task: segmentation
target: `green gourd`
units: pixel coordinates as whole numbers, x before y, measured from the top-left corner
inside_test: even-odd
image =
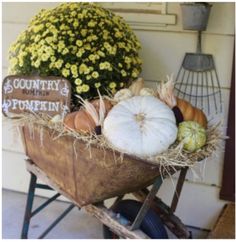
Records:
[[[177,138],[179,142],[183,142],[184,144],[184,148],[186,151],[193,152],[203,147],[206,143],[207,138],[206,135],[206,130],[200,125],[197,122],[193,121],[185,121],[180,123],[178,129],[178,133]]]

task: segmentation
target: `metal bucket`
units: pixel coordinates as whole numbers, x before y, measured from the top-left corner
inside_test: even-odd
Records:
[[[183,29],[186,30],[195,30],[202,31],[206,30],[209,17],[210,13],[211,5],[202,3],[185,3],[181,4],[182,13]]]

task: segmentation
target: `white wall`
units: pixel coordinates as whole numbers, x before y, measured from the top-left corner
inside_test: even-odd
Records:
[[[195,32],[182,30],[181,13],[179,3],[167,3],[167,12],[171,14],[176,14],[177,25],[156,26],[151,30],[136,28],[135,31],[142,44],[143,72],[142,74],[146,81],[146,86],[154,86],[155,82],[164,79],[166,75],[172,73],[176,74],[179,68],[185,52],[194,52],[196,48],[196,41],[197,37]],[[203,179],[194,179],[190,172],[184,187],[177,210],[177,214],[186,224],[203,228],[211,228],[220,212],[225,202],[219,200],[223,162],[223,153],[219,152],[218,157],[209,160],[206,164],[205,171],[205,175]],[[208,25],[207,31],[203,33],[203,38],[202,43],[204,52],[209,53],[213,55],[221,84],[224,101],[225,113],[224,117],[225,125],[227,125],[227,119],[231,74],[234,38],[234,3],[213,3],[212,11]],[[12,124],[3,120],[3,135],[2,139],[3,149],[3,187],[9,189],[26,192],[28,188],[28,182],[29,176],[25,169],[23,149],[16,131],[12,131]],[[3,35],[3,44],[2,48],[3,52],[3,77],[7,76],[7,70],[8,64],[7,57],[7,53],[9,46],[16,38],[19,33],[26,27],[29,20],[34,15],[42,8],[46,8],[56,6],[56,3],[34,3],[3,3]],[[159,193],[160,197],[169,204],[173,188],[170,179],[164,183]],[[195,166],[199,169],[203,168],[203,164],[199,164]],[[48,195],[45,191],[43,194]]]

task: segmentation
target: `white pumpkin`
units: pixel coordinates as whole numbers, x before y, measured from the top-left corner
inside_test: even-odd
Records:
[[[121,152],[137,156],[142,158],[156,155],[168,149],[169,146],[176,140],[177,134],[177,129],[175,117],[171,109],[165,104],[153,96],[136,96],[129,99],[122,101],[113,107],[104,121],[103,133],[109,143],[116,149]]]

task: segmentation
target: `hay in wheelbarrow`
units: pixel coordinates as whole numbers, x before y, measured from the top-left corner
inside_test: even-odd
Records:
[[[152,184],[155,179],[159,176],[164,176],[175,172],[182,167],[189,166],[193,166],[195,162],[211,156],[218,147],[219,139],[225,138],[221,134],[217,126],[211,128],[207,130],[208,139],[206,144],[203,149],[191,154],[184,152],[182,144],[174,144],[166,152],[154,157],[150,157],[145,160],[115,151],[106,141],[103,136],[83,136],[71,130],[65,129],[62,123],[55,123],[51,122],[49,117],[36,115],[24,115],[20,120],[22,127],[22,132],[27,156],[40,168],[47,174],[50,179],[60,187],[60,189],[67,193],[82,206],[103,201],[103,200],[139,190]]]

